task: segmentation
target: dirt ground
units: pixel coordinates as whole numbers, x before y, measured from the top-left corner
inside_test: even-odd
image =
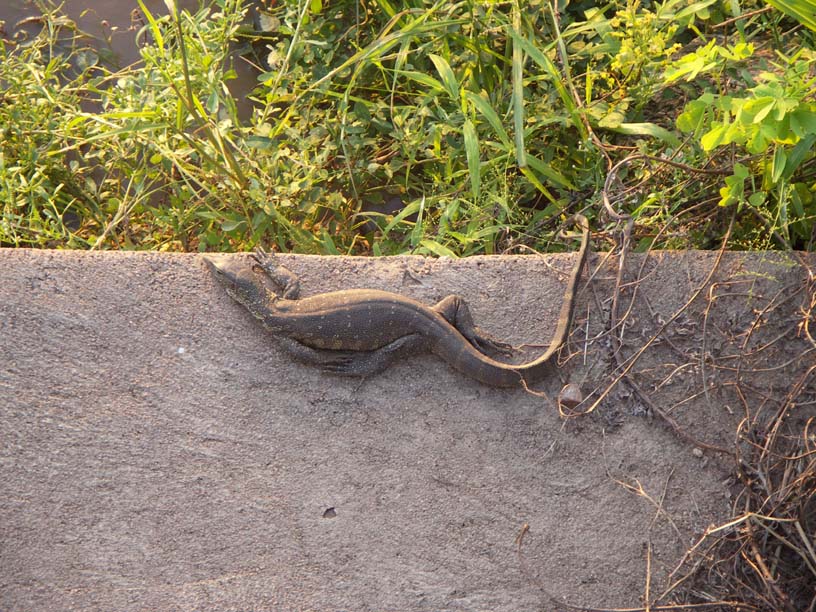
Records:
[[[618,263],[595,253],[583,280],[572,335],[557,370],[531,392],[488,388],[457,373],[433,356],[419,355],[367,380],[339,378],[291,361],[246,312],[223,293],[197,255],[0,250],[0,610],[410,610],[525,611],[642,606],[646,592],[652,601],[681,576],[677,564],[708,526],[728,518],[735,491],[735,459],[708,447],[733,448],[741,420],[790,409],[789,426],[802,428],[816,413],[816,388],[809,374],[816,352],[803,333],[803,309],[812,298],[803,261],[813,270],[816,258],[786,254],[726,254],[712,275],[717,253],[691,252],[630,256],[617,311],[625,322],[620,359],[646,400],[619,373],[607,328]],[[557,318],[564,283],[574,255],[428,260],[416,257],[373,259],[280,256],[300,276],[304,294],[356,287],[388,289],[431,303],[454,291],[467,299],[478,325],[513,344],[548,343]],[[563,419],[552,399],[567,380],[579,385],[588,399],[576,410],[590,413]],[[785,407],[781,399],[800,381],[799,403]],[[532,346],[519,359],[543,350]]]

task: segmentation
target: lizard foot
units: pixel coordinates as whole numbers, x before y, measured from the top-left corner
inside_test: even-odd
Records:
[[[478,349],[484,353],[488,353],[499,354],[507,356],[512,356],[514,353],[513,345],[496,340],[490,337],[480,333],[475,333],[471,336],[466,336],[469,341]]]
[[[276,265],[274,254],[266,252],[261,246],[257,246],[252,256],[256,263],[255,266],[260,267],[275,284],[282,289],[283,293],[281,297],[284,299],[293,300],[298,298],[300,289],[298,276],[282,265]]]
[[[511,345],[497,340],[485,333],[478,327],[474,323],[467,304],[463,298],[457,295],[449,295],[434,306],[432,309],[437,312],[456,328],[474,347],[483,353],[497,353],[505,355],[513,355],[513,349]]]
[[[273,260],[273,256],[268,253],[258,244],[253,252],[252,257],[259,266],[265,270],[269,271],[268,270],[275,267]]]
[[[320,364],[322,368],[337,375],[350,376],[369,376],[382,371],[397,359],[406,357],[420,349],[425,341],[424,337],[419,334],[410,334],[399,338],[384,346],[370,351],[323,351],[323,359]]]

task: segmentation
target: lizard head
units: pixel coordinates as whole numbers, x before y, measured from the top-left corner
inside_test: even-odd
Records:
[[[254,266],[234,256],[220,255],[207,255],[203,258],[218,281],[224,286],[227,293],[234,299],[251,310],[251,306],[265,303],[268,290],[254,270]]]

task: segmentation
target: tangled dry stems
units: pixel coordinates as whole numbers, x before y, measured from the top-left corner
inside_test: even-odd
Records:
[[[811,417],[802,431],[788,424],[789,408],[785,407],[765,424],[743,421],[739,431],[737,447],[743,449],[738,459],[739,492],[734,498],[731,520],[709,529],[688,552],[676,574],[684,573],[665,593],[683,593],[682,601],[708,604],[712,610],[808,612],[816,609],[816,554],[813,544],[816,540],[816,424]],[[810,378],[816,366],[812,366],[802,378]]]
[[[650,554],[647,549],[646,587],[642,599],[645,606],[625,611],[711,610],[719,612],[816,612],[816,417],[803,416],[816,402],[814,382],[816,345],[811,331],[816,317],[816,275],[800,256],[799,261],[806,273],[803,282],[783,288],[754,313],[754,320],[745,332],[736,355],[711,355],[706,347],[708,317],[721,288],[745,281],[712,282],[734,224],[734,216],[726,230],[718,258],[708,276],[688,300],[639,351],[624,360],[619,329],[631,312],[639,281],[625,285],[622,276],[632,228],[632,218],[613,209],[609,194],[617,168],[633,160],[628,158],[610,170],[602,195],[604,207],[609,217],[624,225],[619,271],[608,327],[618,374],[598,399],[583,414],[591,412],[617,383],[627,384],[650,411],[664,421],[682,440],[729,457],[734,463],[733,501],[729,521],[708,528],[686,554],[669,577],[667,589],[655,598],[651,592]],[[670,342],[662,332],[698,299],[707,296],[700,363],[704,395],[710,404],[708,377],[719,376],[722,387],[732,389],[742,406],[743,417],[737,429],[733,449],[713,446],[692,437],[670,416],[653,403],[628,374],[638,359],[658,336]],[[757,338],[766,321],[782,316],[780,306],[799,298],[798,319],[770,339]],[[796,371],[786,394],[747,381],[750,376],[768,372],[786,373]],[[619,317],[618,298],[624,286],[631,287],[631,302]],[[619,609],[567,607],[588,612],[624,612]],[[793,336],[805,341],[791,346],[787,344]],[[781,354],[781,361],[768,356]]]
[[[685,573],[666,592],[683,592],[682,601],[710,604],[713,610],[772,612],[814,612],[816,606],[816,418],[803,419],[800,413],[814,404],[813,382],[816,364],[804,368],[791,383],[788,392],[779,397],[752,387],[740,376],[743,371],[758,372],[748,361],[781,340],[782,335],[751,350],[749,340],[766,316],[783,303],[803,295],[796,335],[814,346],[795,356],[783,350],[782,356],[813,362],[813,350],[816,346],[807,331],[812,318],[816,285],[812,271],[808,271],[805,282],[791,291],[780,291],[757,315],[742,344],[736,368],[727,368],[734,373],[731,384],[742,404],[744,416],[736,432],[735,459],[736,488],[730,520],[708,530],[688,552],[675,574]],[[767,415],[768,407],[776,407],[771,414]]]

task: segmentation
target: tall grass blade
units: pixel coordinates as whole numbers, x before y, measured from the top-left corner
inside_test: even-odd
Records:
[[[768,4],[797,20],[811,30],[816,31],[816,2],[803,0],[767,0]]]
[[[570,93],[559,70],[545,54],[517,31],[513,28],[509,28],[508,33],[513,38],[514,43],[518,43],[525,53],[548,74],[558,95],[571,118],[573,125],[581,135],[582,139],[586,139],[588,135],[582,119],[581,113]],[[554,43],[550,43],[547,48],[552,47]]]
[[[536,172],[545,176],[552,182],[564,188],[572,190],[577,189],[575,185],[566,177],[561,173],[552,168],[549,164],[545,163],[534,155],[528,154],[527,159],[528,165]]]
[[[514,132],[516,163],[521,169],[527,165],[524,138],[524,121],[523,52],[517,38],[514,38],[512,44],[512,72]],[[518,4],[518,0],[514,0],[512,12],[513,30],[517,32],[521,30],[521,12]]]
[[[471,187],[474,197],[478,199],[481,195],[480,152],[478,137],[475,126],[469,118],[464,124],[463,131],[468,168],[470,176]]]
[[[528,165],[520,168],[523,175],[552,203],[557,203],[556,199],[550,192],[541,182]]]
[[[155,18],[147,8],[142,0],[136,0],[143,14],[148,21],[155,44],[162,53],[164,52],[164,39],[159,26]]]

